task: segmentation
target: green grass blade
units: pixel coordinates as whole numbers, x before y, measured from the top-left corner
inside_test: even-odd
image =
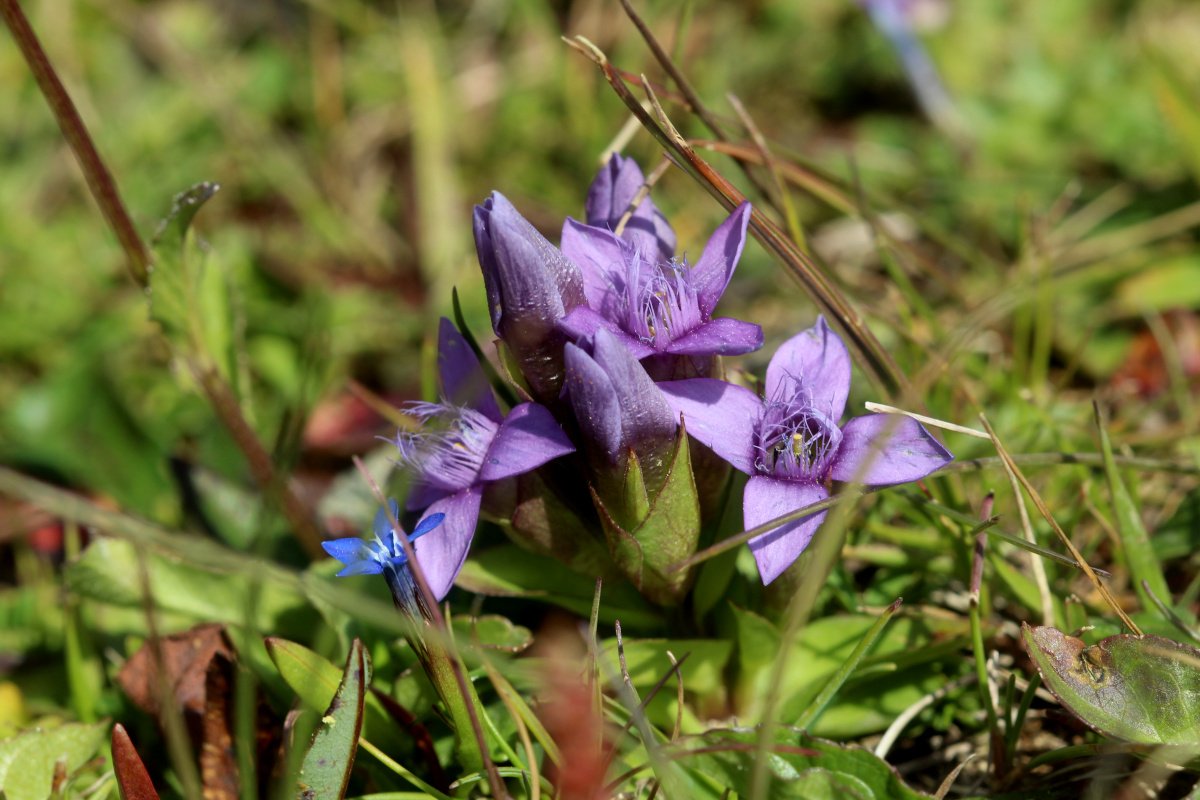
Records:
[[[846,681],[853,673],[863,658],[879,637],[888,622],[899,608],[903,599],[898,597],[878,618],[844,663],[830,679],[810,704],[795,722],[795,727],[806,730],[814,723]]]
[[[1103,422],[1099,406],[1094,404],[1094,417],[1104,459],[1104,468],[1109,488],[1116,526],[1139,599],[1144,608],[1153,608],[1154,602],[1142,585],[1143,580],[1153,595],[1165,598],[1171,597],[1161,566],[1156,558],[1138,508],[1121,477],[1113,458],[1112,446]]]

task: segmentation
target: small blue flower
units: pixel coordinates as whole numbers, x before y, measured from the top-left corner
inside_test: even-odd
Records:
[[[394,528],[389,520],[398,517],[400,510],[396,500],[388,500],[388,506],[391,511],[390,519],[387,509],[381,508],[377,513],[373,524],[374,542],[355,537],[343,538],[322,542],[322,546],[329,555],[343,563],[345,567],[337,573],[337,577],[384,573],[386,567],[396,570],[407,565],[407,557],[398,536],[406,535],[410,542],[438,527],[446,516],[440,513],[431,514],[420,521],[411,534],[405,534],[404,530]]]

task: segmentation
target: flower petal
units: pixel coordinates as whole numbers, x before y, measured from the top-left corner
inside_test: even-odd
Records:
[[[577,267],[532,226],[502,194],[495,191],[485,203],[475,208],[474,229],[477,249],[491,308],[494,331],[503,338],[506,328],[535,320],[548,327],[572,308],[585,302],[582,277]]]
[[[835,422],[840,419],[844,411],[851,380],[851,361],[844,343],[827,325],[821,315],[814,326],[794,336],[782,344],[771,359],[766,372],[765,397],[770,400],[793,393],[788,377],[799,379],[804,390],[810,392],[813,405]]]
[[[849,420],[842,430],[843,438],[830,474],[835,480],[873,485],[885,485],[909,482],[922,478],[953,460],[953,455],[943,446],[917,421],[905,416],[884,414],[869,414]]]
[[[365,541],[358,537],[348,537],[320,542],[321,546],[330,556],[347,565],[364,560],[368,560],[373,556]]]
[[[552,245],[499,193],[495,193],[475,210],[475,239],[486,287],[494,331],[504,342],[535,397],[550,403],[561,392],[563,335],[554,325],[570,309],[586,304],[581,271]]]
[[[615,228],[645,182],[643,173],[633,159],[614,154],[599,171],[589,190],[585,209],[588,224],[611,230]],[[622,237],[646,257],[656,254],[657,258],[668,262],[674,256],[676,237],[671,227],[648,196],[638,205],[624,229]]]
[[[343,577],[359,575],[366,575],[381,574],[383,571],[383,565],[380,561],[374,560],[362,560],[349,564],[337,573],[335,577]]]
[[[753,392],[726,382],[708,378],[663,382],[657,385],[675,414],[682,414],[687,433],[739,470],[752,476],[755,472],[754,443],[764,404]]]
[[[417,524],[412,532],[409,536],[410,541],[414,540],[436,529],[445,520],[445,515],[441,513],[435,513],[423,517]]]
[[[669,406],[660,390],[625,344],[607,331],[598,331],[594,339],[593,358],[610,378],[618,398],[625,443],[639,451],[644,443],[660,443],[673,440],[678,424],[678,417]]]
[[[564,349],[565,373],[564,385],[579,428],[584,440],[596,446],[612,463],[616,463],[624,450],[624,435],[621,422],[622,414],[616,391],[608,374],[582,348],[568,343]]]
[[[575,342],[589,342],[599,330],[606,330],[620,340],[634,357],[640,359],[655,353],[654,349],[626,333],[614,323],[589,307],[583,306],[574,309],[558,322],[558,328]]]
[[[388,499],[386,507],[382,506],[378,509],[373,521],[372,528],[374,535],[384,542],[391,542],[393,530],[388,514],[388,509],[390,509],[392,518],[399,520],[400,509],[397,501],[393,499]]]
[[[446,516],[438,529],[416,540],[413,544],[417,560],[435,598],[441,601],[449,591],[466,558],[477,524],[481,498],[481,487],[475,486],[456,493],[434,503],[428,510],[428,514],[442,513]]]
[[[744,524],[748,530],[785,514],[826,499],[829,495],[822,485],[787,481],[759,475],[751,478],[746,485],[743,500]],[[808,545],[828,512],[821,511],[796,521],[791,522],[750,540],[749,546],[754,556],[764,585],[771,583],[795,561]]]
[[[494,421],[499,422],[501,418],[500,411],[487,378],[475,354],[464,337],[450,320],[444,317],[440,321],[439,333],[438,364],[442,393],[445,400],[456,405],[476,409]]]
[[[587,306],[611,318],[620,302],[621,294],[624,290],[627,271],[625,262],[632,256],[629,247],[607,229],[583,224],[569,217],[564,223],[561,240],[561,248],[564,255],[581,270]]]
[[[418,479],[413,481],[405,500],[405,509],[411,511],[422,510],[451,492],[433,485],[427,482]]]
[[[728,284],[742,253],[751,210],[749,202],[743,202],[716,230],[710,238],[700,258],[692,268],[691,279],[697,291],[700,310],[704,319],[709,319]]]
[[[555,458],[573,452],[574,447],[550,412],[543,406],[531,403],[523,403],[513,408],[501,424],[485,458],[479,477],[483,481],[493,481],[530,471]]]
[[[760,349],[763,343],[763,332],[759,325],[731,318],[718,318],[702,324],[678,339],[671,342],[665,352],[674,354],[699,356],[710,355],[741,355]]]

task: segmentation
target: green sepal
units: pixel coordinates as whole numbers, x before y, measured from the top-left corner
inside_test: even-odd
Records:
[[[620,510],[609,508],[593,488],[591,496],[599,514],[611,555],[622,573],[650,600],[661,605],[676,605],[686,592],[691,578],[690,571],[668,572],[670,566],[693,555],[696,549],[700,531],[700,506],[693,474],[686,431],[682,423],[678,431],[671,463],[661,490],[654,497],[643,500],[645,488],[638,460],[631,455],[625,475],[624,507]]]
[[[499,512],[495,520],[514,543],[529,551],[554,558],[576,571],[587,575],[608,576],[614,574],[613,564],[593,518],[583,519],[571,503],[566,502],[542,474],[542,469],[518,475],[515,479],[494,486],[488,499],[502,508],[490,510]],[[578,499],[581,504],[587,503],[581,495]]]
[[[640,462],[635,452],[630,449],[621,487],[621,502],[620,509],[610,509],[625,529],[636,529],[650,514],[650,500]]]

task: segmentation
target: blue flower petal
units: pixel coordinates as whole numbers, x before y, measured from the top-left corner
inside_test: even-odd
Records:
[[[367,544],[361,539],[356,537],[349,537],[326,541],[321,543],[324,550],[331,556],[344,564],[349,564],[364,559],[372,558]]]
[[[383,570],[383,565],[379,561],[371,560],[362,560],[350,564],[337,573],[335,577],[342,577],[360,575],[382,574]]]
[[[390,537],[392,530],[392,526],[386,509],[382,507],[377,512],[373,524],[373,531],[375,535],[385,542],[390,541]],[[391,512],[391,519],[398,519],[400,512],[399,504],[393,499],[389,499],[387,505]]]
[[[414,540],[438,527],[442,523],[445,518],[445,514],[441,513],[436,513],[423,518],[416,526],[413,531],[409,536],[410,541]]]

